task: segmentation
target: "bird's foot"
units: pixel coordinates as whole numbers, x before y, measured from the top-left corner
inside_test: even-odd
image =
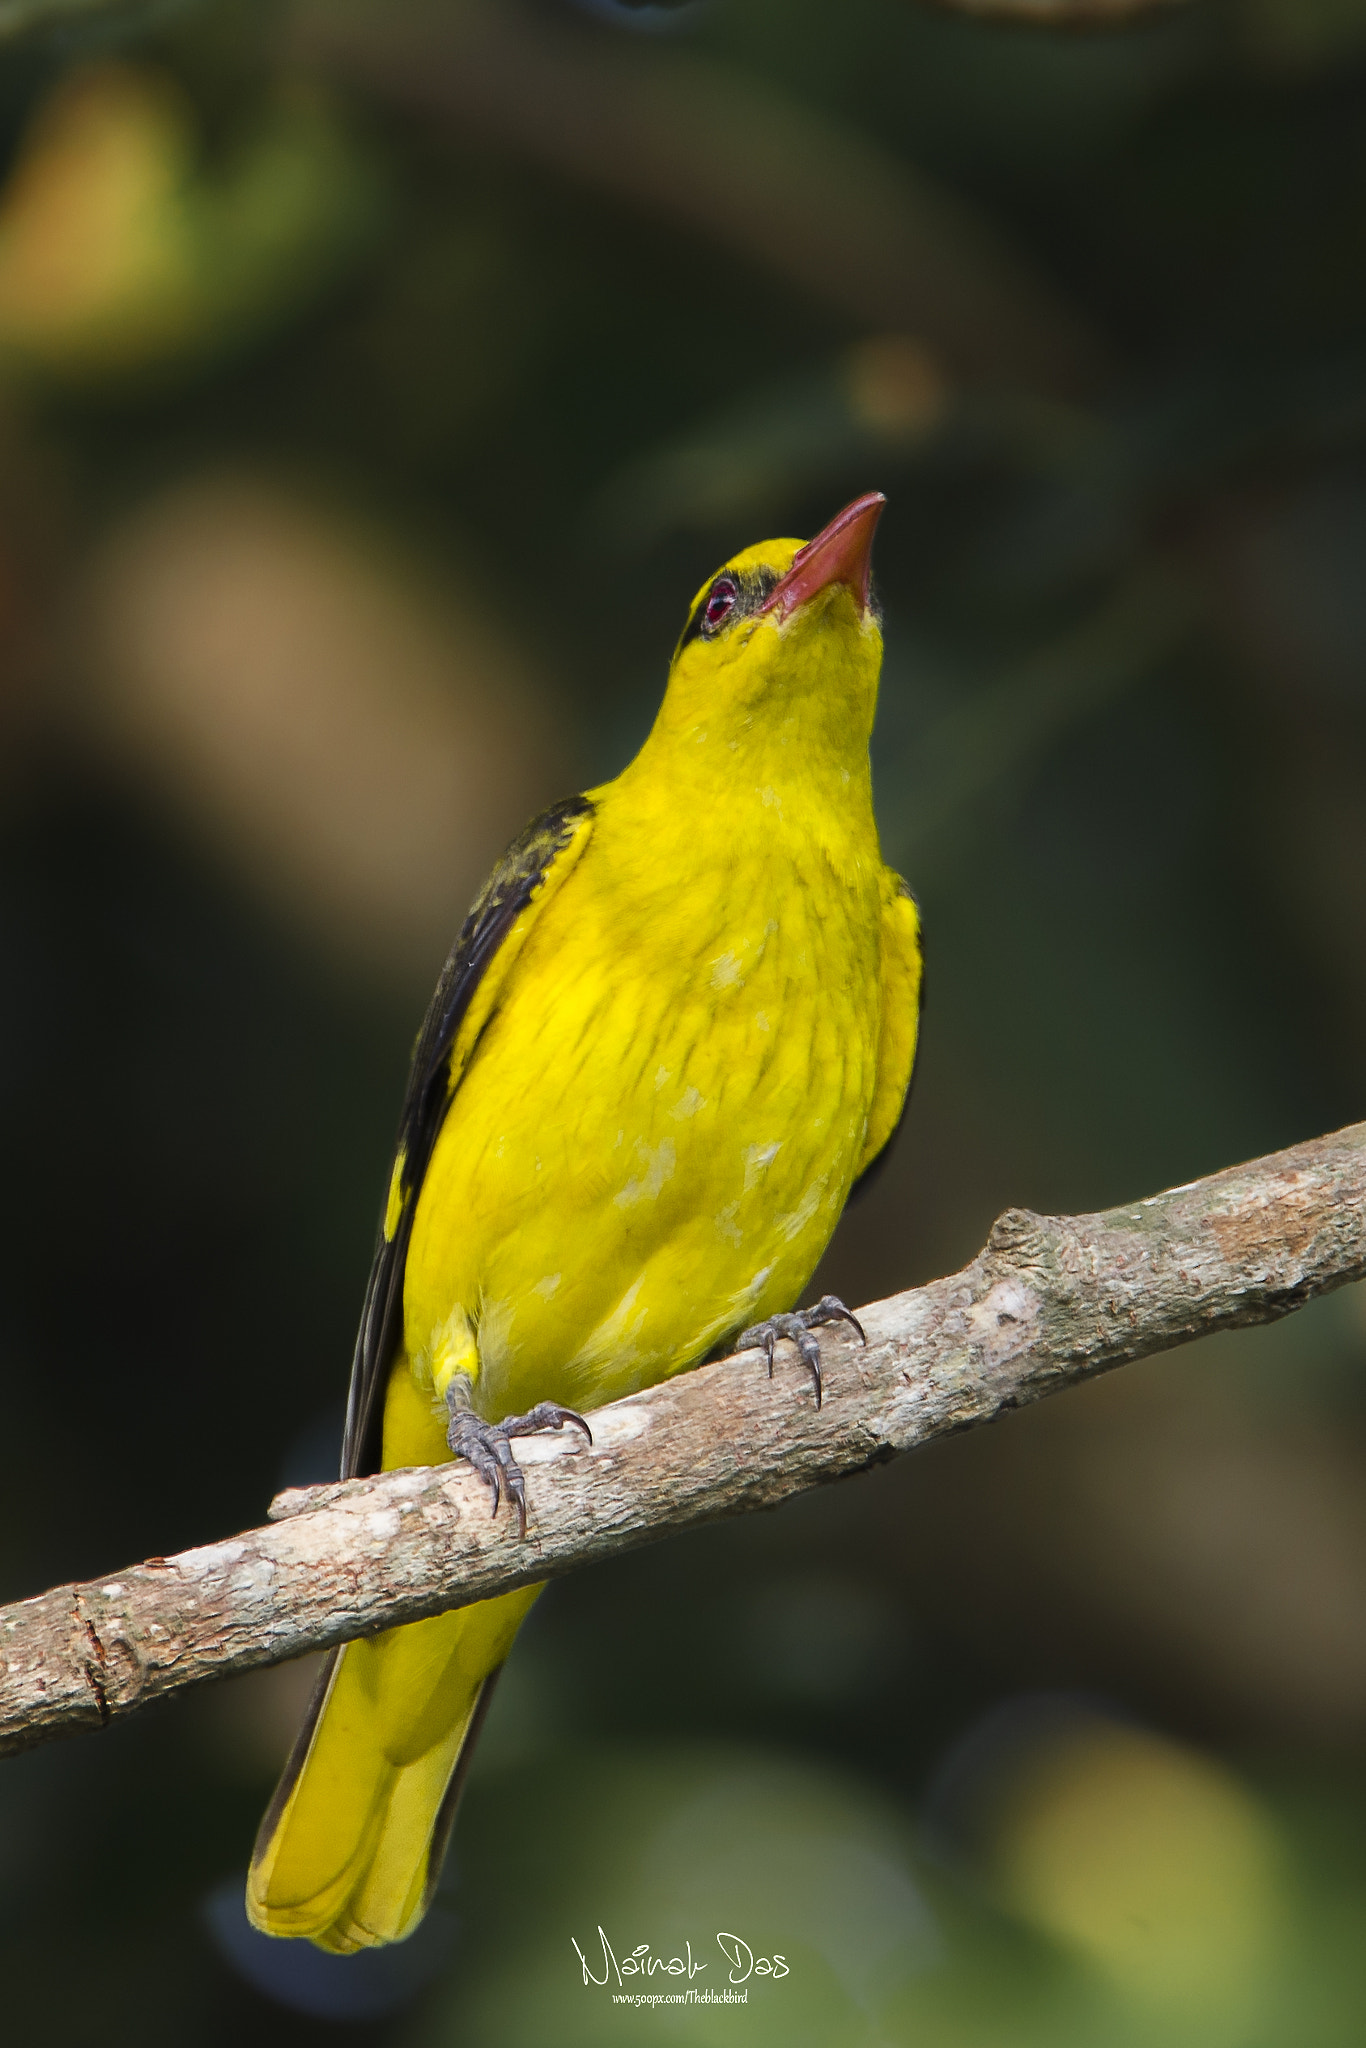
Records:
[[[491,1489],[492,1513],[496,1517],[504,1488],[516,1508],[520,1536],[526,1533],[525,1478],[510,1445],[513,1438],[570,1426],[580,1429],[591,1446],[593,1439],[588,1423],[576,1412],[553,1402],[541,1402],[524,1414],[505,1418],[501,1423],[493,1424],[451,1401],[447,1440],[454,1455],[467,1459]]]
[[[794,1343],[802,1360],[812,1373],[817,1408],[822,1404],[823,1388],[819,1343],[811,1333],[816,1327],[842,1321],[849,1324],[866,1346],[866,1335],[857,1318],[836,1296],[826,1294],[814,1307],[774,1316],[742,1331],[735,1342],[734,1350],[763,1349],[767,1359],[769,1376],[773,1375],[775,1345],[784,1337]]]

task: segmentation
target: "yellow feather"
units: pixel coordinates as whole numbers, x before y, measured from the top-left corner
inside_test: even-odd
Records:
[[[863,1173],[883,1149],[899,1123],[914,1066],[917,1046],[922,969],[921,932],[917,905],[907,885],[891,869],[882,869],[882,1006],[877,1065],[877,1083],[862,1154],[856,1168],[856,1178]]]
[[[405,1205],[402,1179],[407,1157],[406,1148],[400,1147],[394,1162],[382,1226],[383,1238],[391,1243],[396,1235]]]
[[[254,1923],[273,1935],[305,1936],[337,1953],[404,1938],[420,1917],[429,1887],[429,1847],[434,1824],[487,1679],[503,1663],[520,1623],[540,1589],[536,1587],[349,1644],[337,1660],[304,1764],[280,1813],[269,1818],[252,1865],[247,1908]],[[449,1460],[442,1423],[401,1359],[391,1376],[385,1414],[384,1469]]]
[[[913,1059],[920,977],[915,905],[880,860],[867,760],[882,645],[877,623],[847,583],[834,582],[786,616],[755,608],[717,636],[684,637],[654,729],[633,764],[600,790],[487,970],[456,1038],[451,1101],[415,1200],[404,1282],[403,1345],[388,1382],[384,1467],[446,1459],[444,1392],[458,1374],[489,1421],[548,1399],[587,1409],[692,1365],[721,1339],[796,1302],[832,1232],[852,1181],[896,1126]],[[256,1925],[338,1949],[400,1938],[416,1924],[435,1874],[433,1836],[487,1679],[501,1664],[536,1588],[346,1648],[303,1764],[263,1827],[248,1891]],[[727,566],[737,576],[786,571],[800,543],[785,540],[750,549]]]

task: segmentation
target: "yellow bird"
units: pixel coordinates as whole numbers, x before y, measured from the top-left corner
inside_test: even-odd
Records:
[[[790,1316],[858,1179],[899,1122],[915,1055],[921,968],[917,910],[907,885],[881,862],[868,757],[883,644],[870,592],[871,539],[885,500],[874,492],[853,502],[810,544],[777,539],[739,553],[699,591],[675,651],[661,710],[638,756],[615,781],[559,805],[527,829],[482,890],[446,965],[416,1047],[389,1193],[356,1346],[343,1461],[343,1476],[467,1456],[524,1519],[524,1486],[510,1443],[689,1367],[726,1342],[765,1349],[791,1337],[821,1383],[814,1326],[848,1314],[833,1298]],[[333,1654],[258,1837],[248,1882],[248,1912],[258,1928],[343,1953],[409,1935],[428,1905],[489,1690],[538,1589],[530,1588],[350,1644]]]

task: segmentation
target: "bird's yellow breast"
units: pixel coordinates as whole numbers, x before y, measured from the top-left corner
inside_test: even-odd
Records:
[[[685,786],[629,773],[598,793],[592,838],[577,866],[534,926],[453,1099],[419,1197],[407,1265],[404,1344],[417,1378],[441,1394],[457,1372],[471,1379],[473,1405],[492,1418],[544,1398],[590,1407],[692,1364],[723,1336],[795,1302],[835,1225],[863,1144],[874,1087],[880,1011],[878,849],[867,792],[856,788],[834,809],[762,777],[745,780],[723,818],[696,819]]]
[[[476,1442],[470,1406],[492,1421],[547,1400],[586,1408],[699,1360],[718,1340],[794,1304],[829,1236],[854,1175],[888,1141],[904,1099],[915,1047],[920,964],[917,911],[903,883],[880,864],[867,765],[882,643],[870,596],[868,551],[882,499],[867,493],[806,546],[786,539],[741,552],[697,596],[677,643],[659,716],[639,756],[616,781],[535,821],[491,876],[453,948],[417,1044],[383,1227],[362,1315],[348,1416],[346,1470],[367,1470],[384,1388],[382,1462],[390,1467],[448,1457],[447,1407],[462,1449]],[[260,1831],[247,1897],[255,1925],[342,1952],[404,1938],[423,1914],[490,1684],[537,1589],[530,1587],[344,1647]],[[488,1432],[493,1457],[505,1458],[507,1432]],[[400,1286],[404,1343],[395,1356]]]

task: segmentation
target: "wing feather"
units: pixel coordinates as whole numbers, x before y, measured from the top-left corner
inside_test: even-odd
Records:
[[[557,867],[574,861],[591,832],[593,804],[578,795],[562,801],[533,822],[507,852],[475,902],[445,964],[416,1043],[401,1115],[395,1161],[361,1315],[351,1373],[342,1461],[343,1479],[378,1469],[383,1398],[388,1368],[401,1333],[404,1268],[416,1199],[460,1075],[451,1068],[461,1028],[519,918]]]

